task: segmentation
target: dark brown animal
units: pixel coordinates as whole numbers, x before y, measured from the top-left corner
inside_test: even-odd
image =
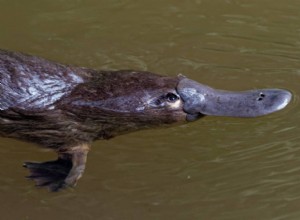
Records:
[[[181,76],[175,77],[167,77],[148,72],[124,70],[118,71],[98,71],[90,69],[63,65],[25,54],[0,50],[0,136],[15,138],[35,143],[41,146],[55,150],[58,154],[58,160],[39,163],[27,162],[23,165],[30,170],[29,178],[35,181],[36,185],[48,187],[51,191],[55,191],[66,186],[74,186],[84,172],[87,154],[93,141],[101,139],[108,139],[118,135],[142,129],[172,124],[178,122],[191,121],[205,115],[220,115],[242,117],[253,117],[270,113],[285,107],[291,98],[291,94],[284,90],[258,90],[241,93],[230,93],[210,88]]]

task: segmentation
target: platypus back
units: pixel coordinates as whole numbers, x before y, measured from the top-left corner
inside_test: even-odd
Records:
[[[9,108],[34,109],[40,109],[51,108],[52,105],[63,96],[67,94],[78,84],[83,82],[83,78],[77,73],[80,72],[80,68],[69,67],[64,65],[51,62],[44,59],[19,53],[11,52],[0,50],[0,110],[5,110]]]

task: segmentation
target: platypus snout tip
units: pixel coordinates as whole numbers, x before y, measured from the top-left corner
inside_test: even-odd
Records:
[[[291,102],[292,98],[292,93],[290,91],[282,89],[273,89],[274,92],[273,97],[274,101],[270,100],[270,104],[271,106],[274,105],[274,111],[278,111],[283,109]],[[260,99],[261,98],[258,98],[258,102]]]

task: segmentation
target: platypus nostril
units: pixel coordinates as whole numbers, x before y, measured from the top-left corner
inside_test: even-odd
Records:
[[[265,94],[261,92],[259,95],[260,96],[256,99],[259,101],[262,101],[264,99],[265,95]]]

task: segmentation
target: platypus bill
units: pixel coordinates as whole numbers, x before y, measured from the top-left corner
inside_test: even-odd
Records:
[[[88,152],[93,141],[101,139],[108,139],[118,135],[142,129],[172,124],[178,122],[193,121],[207,115],[238,117],[255,117],[265,115],[283,109],[290,101],[292,96],[290,92],[282,89],[272,89],[254,90],[242,92],[232,92],[217,90],[181,76],[173,77],[161,76],[150,72],[125,70],[115,71],[101,71],[64,65],[33,56],[0,50],[0,136],[15,138],[35,143],[43,147],[55,150],[58,154],[58,160],[39,163],[27,162],[23,165],[30,170],[29,178],[34,180],[37,186],[46,187],[52,191],[56,191],[67,186],[74,186],[84,171]]]

